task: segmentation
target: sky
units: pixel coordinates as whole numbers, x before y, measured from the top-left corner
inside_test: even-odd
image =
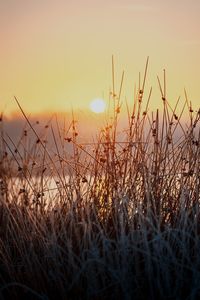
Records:
[[[163,69],[166,69],[167,83],[167,96],[170,103],[174,103],[180,95],[184,102],[184,87],[187,91],[189,96],[195,107],[199,107],[200,91],[199,83],[200,75],[200,0],[194,0],[122,0],[25,0],[0,0],[0,111],[9,116],[15,113],[18,109],[13,97],[17,97],[25,111],[32,114],[61,111],[65,112],[75,109],[85,112],[89,109],[89,105],[92,100],[98,98],[103,98],[107,101],[112,82],[111,71],[111,59],[114,54],[116,85],[119,87],[122,70],[126,71],[122,96],[122,101],[133,102],[134,85],[138,83],[138,72],[143,72],[146,60],[149,55],[149,68],[146,86],[147,90],[153,85],[152,108],[160,105],[160,101],[156,76],[162,77]]]

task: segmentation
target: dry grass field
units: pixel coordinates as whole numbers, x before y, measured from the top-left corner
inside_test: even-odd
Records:
[[[15,98],[26,125],[17,141],[10,137],[4,129],[4,119],[1,117],[0,158],[0,299],[90,299],[94,300],[105,299],[200,299],[200,133],[199,128],[200,110],[194,111],[186,93],[182,104],[178,101],[171,106],[166,97],[165,77],[163,82],[158,80],[163,108],[151,113],[151,91],[145,91],[146,69],[136,92],[132,107],[127,108],[127,126],[123,131],[118,127],[120,117],[122,81],[118,91],[113,90],[110,96],[112,118],[107,119],[91,143],[79,143],[78,124],[73,116],[71,123],[61,126],[58,121],[47,125],[40,133],[37,126],[30,121],[17,98]],[[52,143],[48,144],[46,140],[50,135]],[[187,120],[182,117],[187,111]]]

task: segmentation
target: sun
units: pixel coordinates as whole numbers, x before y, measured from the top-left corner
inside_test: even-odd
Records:
[[[102,113],[104,112],[106,108],[106,104],[104,100],[102,99],[95,99],[91,101],[89,106],[91,111],[93,111],[95,113]]]

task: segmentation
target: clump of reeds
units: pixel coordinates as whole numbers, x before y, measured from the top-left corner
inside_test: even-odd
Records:
[[[186,94],[182,109],[178,113],[179,98],[173,109],[166,98],[165,71],[163,84],[158,80],[163,106],[162,111],[150,112],[149,107],[152,89],[146,95],[145,88],[148,60],[142,80],[135,95],[133,106],[127,109],[128,126],[123,131],[118,127],[121,107],[121,96],[124,73],[122,77],[119,92],[116,91],[113,66],[113,89],[110,95],[111,106],[113,105],[112,118],[106,119],[104,128],[97,135],[96,140],[89,144],[79,143],[78,129],[74,117],[68,127],[61,127],[58,121],[46,125],[40,133],[35,125],[31,123],[17,99],[18,106],[26,121],[26,125],[21,137],[17,142],[10,138],[3,129],[3,121],[1,117],[0,171],[0,298],[5,299],[163,299],[198,299],[200,295],[200,257],[199,253],[200,239],[200,135],[199,128],[200,110],[194,112]],[[183,113],[188,108],[189,117],[185,126],[182,120]],[[51,134],[51,142],[49,146],[46,139]]]

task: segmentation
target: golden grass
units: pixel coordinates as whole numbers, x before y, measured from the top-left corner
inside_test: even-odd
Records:
[[[121,93],[124,75],[122,77],[119,92],[116,92],[113,62],[113,88],[110,101],[113,106],[112,119],[106,119],[104,128],[97,134],[96,140],[86,144],[79,142],[79,134],[77,124],[74,117],[68,127],[60,125],[58,121],[48,124],[40,134],[31,122],[16,99],[17,103],[26,123],[21,136],[17,142],[10,138],[3,129],[4,125],[1,116],[0,170],[0,299],[167,299],[198,299],[200,295],[200,257],[199,253],[200,239],[200,206],[200,133],[199,128],[200,110],[194,112],[185,92],[185,100],[182,111],[177,114],[178,100],[173,109],[169,104],[166,95],[165,72],[163,88],[158,78],[163,110],[150,113],[149,106],[152,89],[145,97],[145,83],[147,72],[147,61],[143,81],[139,85],[132,108],[127,108],[128,126],[122,132],[119,126],[121,103]],[[182,119],[183,111],[188,109],[188,124],[184,125]],[[47,143],[46,138],[51,134],[51,144]]]

